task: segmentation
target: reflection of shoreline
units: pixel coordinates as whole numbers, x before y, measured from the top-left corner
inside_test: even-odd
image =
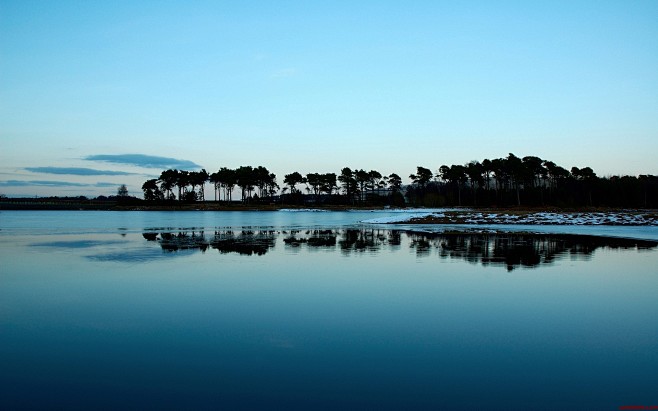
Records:
[[[151,232],[142,233],[146,241],[157,241],[164,251],[171,252],[182,250],[198,250],[205,252],[211,248],[222,253],[236,253],[244,255],[264,255],[274,246],[280,235],[286,248],[295,249],[303,248],[310,249],[339,250],[343,255],[399,250],[404,242],[419,258],[435,253],[441,258],[457,259],[485,265],[504,266],[510,271],[518,267],[534,267],[551,263],[564,256],[587,258],[598,248],[627,249],[650,249],[658,247],[657,241],[583,235],[519,233],[423,233],[410,231],[362,228],[362,229],[308,230],[279,231],[271,230],[220,230],[208,235],[203,231]]]

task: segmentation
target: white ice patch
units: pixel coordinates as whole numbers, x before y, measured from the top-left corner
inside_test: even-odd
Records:
[[[646,216],[612,212],[606,213],[570,213],[540,212],[523,215],[488,213],[486,214],[460,209],[458,214],[451,215],[447,223],[456,223],[461,221],[466,224],[519,224],[542,225],[648,225],[658,226],[658,219]],[[445,211],[456,211],[452,209],[436,209],[432,210],[422,209],[406,209],[396,211],[402,215],[393,215],[361,221],[365,223],[374,223],[378,224],[389,223],[406,223],[415,218],[433,217],[446,218]]]
[[[376,209],[372,210],[354,209],[347,211],[356,212],[364,212],[391,213],[414,214],[425,214],[440,213],[460,211],[468,212],[472,211],[470,209],[460,208],[459,209],[455,208],[404,208],[396,209],[390,208],[392,209]]]
[[[406,215],[401,215],[380,217],[371,219],[362,220],[361,223],[378,224],[403,223],[408,222],[413,219],[418,218],[424,218],[430,216],[444,217],[446,214],[437,214],[429,212],[417,212],[415,213],[405,213]]]
[[[307,209],[281,209],[278,211],[285,212],[328,212],[331,210],[305,208]]]

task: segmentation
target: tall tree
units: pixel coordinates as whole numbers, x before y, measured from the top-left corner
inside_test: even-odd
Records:
[[[232,201],[232,193],[234,188],[237,183],[237,179],[236,170],[230,169],[226,167],[222,167],[218,170],[216,179],[219,181],[219,185],[224,191],[224,200],[230,202]]]
[[[177,177],[178,175],[177,170],[168,169],[163,171],[162,170],[160,177],[159,176],[160,186],[161,190],[165,193],[166,199],[170,199],[175,198],[172,190],[176,185]]]
[[[322,175],[318,173],[308,173],[306,176],[306,183],[310,186],[313,193],[315,197],[315,201],[317,202],[319,194],[322,188],[323,181],[322,179]]]
[[[176,174],[176,185],[178,189],[178,197],[179,201],[182,201],[184,196],[186,197],[187,187],[190,183],[189,178],[189,171],[183,170],[179,170],[173,169]]]
[[[458,165],[454,165],[448,166],[443,164],[439,169],[439,173],[443,181],[447,184],[454,187],[457,191],[458,205],[461,206],[461,192],[462,188],[468,180],[467,170],[467,166]]]
[[[217,201],[219,200],[218,194],[220,191],[221,183],[220,176],[218,172],[214,172],[209,175],[209,180],[213,186],[214,190],[214,200]]]
[[[512,176],[516,192],[517,205],[521,205],[520,194],[520,188],[521,184],[524,180],[526,174],[526,170],[521,159],[512,153],[509,154],[505,162],[509,175]]]
[[[294,172],[284,176],[284,184],[288,185],[291,194],[293,194],[297,192],[296,186],[297,184],[301,184],[306,182],[306,179],[298,172]]]
[[[348,200],[353,204],[355,199],[355,195],[357,190],[357,186],[356,179],[352,170],[348,167],[344,167],[341,171],[341,174],[337,178],[341,184],[344,192]]]
[[[267,196],[268,188],[270,184],[270,173],[268,169],[263,166],[258,166],[254,171],[254,176],[255,184],[259,190],[259,197],[263,198],[263,197]]]
[[[470,182],[470,186],[474,205],[477,205],[477,190],[482,186],[483,182],[483,167],[481,163],[476,161],[472,161],[465,165],[465,173],[468,178]]]
[[[273,173],[269,173],[266,185],[266,189],[267,195],[271,197],[272,196],[276,193],[279,188],[279,186],[276,181],[276,175]]]
[[[576,180],[580,181],[582,186],[586,190],[588,198],[588,205],[593,206],[592,197],[592,190],[594,183],[597,179],[596,173],[589,167],[585,167],[581,169],[577,167],[572,167],[571,171],[572,175]]]
[[[429,169],[419,166],[417,166],[417,170],[416,174],[411,174],[409,177],[414,185],[416,184],[423,188],[432,180],[433,174]]]
[[[158,179],[149,179],[142,185],[142,189],[144,194],[144,199],[148,201],[163,200],[163,194],[158,186]]]
[[[321,191],[326,193],[330,196],[337,188],[337,177],[335,173],[326,173],[321,175]]]
[[[208,180],[209,180],[209,176],[208,172],[204,169],[199,170],[201,171],[196,172],[194,176],[196,184],[200,187],[200,196],[202,201],[205,201],[205,185]]]
[[[394,173],[391,173],[388,177],[388,185],[389,189],[393,192],[400,192],[402,188],[402,182],[401,178],[398,174]]]
[[[541,187],[541,180],[547,175],[547,170],[544,164],[545,162],[544,160],[536,156],[525,156],[522,160],[525,167],[527,171],[527,177],[531,182],[531,187]]]
[[[493,171],[492,163],[490,159],[485,159],[481,162],[483,175],[486,182],[486,190],[490,190],[490,182],[491,174]]]
[[[370,170],[368,173],[368,185],[370,190],[372,191],[376,190],[379,195],[379,191],[382,187],[382,181],[383,177],[382,174],[375,170]]]
[[[251,194],[255,187],[256,181],[256,176],[253,167],[249,166],[241,166],[235,170],[236,183],[241,189],[242,197],[242,201],[248,201],[252,197]]]
[[[358,186],[359,196],[361,202],[365,201],[365,189],[370,179],[368,172],[362,169],[354,171],[354,177]]]
[[[129,197],[128,196],[129,193],[127,187],[125,184],[121,184],[117,190],[117,196],[121,198]]]

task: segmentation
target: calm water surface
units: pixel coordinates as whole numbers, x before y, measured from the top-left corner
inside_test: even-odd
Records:
[[[625,405],[658,405],[658,269],[658,233],[655,227],[514,227],[544,234],[443,234],[438,227],[375,226],[358,223],[374,215],[369,212],[122,212],[4,212],[0,212],[0,409],[466,409],[617,409]]]

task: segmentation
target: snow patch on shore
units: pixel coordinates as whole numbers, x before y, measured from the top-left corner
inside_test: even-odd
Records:
[[[580,213],[539,212],[522,215],[503,213],[492,213],[470,212],[462,210],[456,213],[436,212],[429,212],[425,209],[425,212],[411,212],[403,216],[396,215],[363,220],[362,223],[383,224],[407,223],[415,219],[430,217],[446,220],[440,223],[448,224],[452,223],[463,224],[511,224],[534,225],[611,225],[658,226],[658,217],[640,213],[608,212]]]
[[[283,212],[330,212],[330,210],[321,209],[305,208],[303,209],[281,209],[278,211]]]
[[[360,221],[363,223],[378,224],[403,223],[408,222],[412,220],[412,219],[429,217],[430,216],[441,217],[445,217],[445,214],[441,213],[431,213],[425,212],[423,213],[410,213],[408,215],[400,216],[402,215],[380,217]]]

